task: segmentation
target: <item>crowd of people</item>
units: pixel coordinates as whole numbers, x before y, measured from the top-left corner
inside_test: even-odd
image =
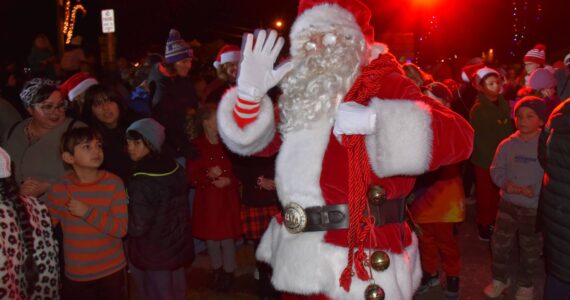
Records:
[[[217,107],[227,90],[236,85],[241,57],[239,46],[224,45],[209,69],[218,75],[197,77],[193,69],[193,50],[176,29],[169,32],[164,54],[151,53],[134,66],[94,73],[94,62],[86,58],[78,37],[59,61],[45,34],[36,36],[28,61],[29,72],[23,77],[6,69],[0,89],[0,225],[2,229],[0,261],[0,299],[126,299],[128,279],[135,284],[137,299],[186,299],[186,269],[192,267],[197,240],[204,241],[210,259],[212,272],[208,287],[219,292],[230,292],[236,269],[236,240],[249,240],[257,248],[273,216],[281,212],[274,174],[279,141],[254,156],[235,155],[225,147],[218,130]],[[427,97],[462,116],[474,130],[473,151],[468,161],[447,165],[418,177],[407,204],[418,231],[422,275],[417,294],[424,293],[444,279],[447,299],[459,299],[460,289],[461,255],[457,238],[458,224],[465,221],[465,204],[473,198],[475,202],[479,239],[490,243],[493,274],[483,292],[488,298],[499,298],[510,284],[517,284],[516,299],[535,299],[533,280],[544,252],[547,274],[544,299],[565,299],[570,293],[570,266],[568,208],[568,100],[570,96],[570,54],[552,66],[547,64],[545,46],[538,45],[529,50],[518,65],[508,68],[476,58],[469,60],[456,76],[435,75],[408,61],[397,67]],[[271,285],[271,266],[261,261],[256,262],[260,299],[277,299],[280,295]],[[235,111],[237,121],[256,107],[252,100],[240,98],[243,111]],[[510,252],[520,250],[517,274],[510,274]],[[270,102],[276,102],[283,91],[276,87],[267,92]],[[241,128],[250,124],[242,118]]]

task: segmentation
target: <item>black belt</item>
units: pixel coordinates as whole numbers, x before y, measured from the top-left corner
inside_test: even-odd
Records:
[[[284,226],[292,233],[322,231],[345,229],[349,229],[349,213],[347,204],[319,206],[303,208],[295,203],[290,203],[283,211]],[[405,219],[405,199],[394,199],[385,201],[377,205],[369,203],[370,214],[374,217],[374,226],[382,226],[386,224],[397,223],[402,223]],[[368,215],[366,208],[364,214]]]

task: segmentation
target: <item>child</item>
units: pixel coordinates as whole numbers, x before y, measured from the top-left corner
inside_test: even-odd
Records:
[[[527,84],[527,88],[531,88],[531,95],[543,98],[547,106],[547,116],[551,115],[550,114],[561,102],[556,92],[557,88],[557,81],[552,72],[544,68],[538,68],[531,73],[528,80]]]
[[[489,167],[492,161],[497,145],[514,131],[512,121],[509,117],[509,106],[501,93],[502,85],[499,73],[495,70],[484,66],[476,72],[472,82],[479,92],[475,103],[470,112],[470,123],[474,130],[474,147],[471,159],[475,172],[475,186],[477,206],[477,216],[476,223],[478,224],[479,238],[484,241],[489,241],[492,233],[492,227],[495,220],[499,198],[499,190],[493,183],[489,174]]]
[[[4,149],[0,148],[0,222],[2,230],[0,237],[0,275],[2,282],[0,289],[0,299],[59,299],[58,247],[53,237],[49,213],[45,204],[33,197],[18,195],[18,188],[11,171],[11,158]]]
[[[97,131],[89,127],[71,128],[62,137],[60,147],[61,157],[66,164],[72,167],[73,171],[51,185],[47,203],[54,226],[61,222],[63,234],[65,269],[63,284],[64,299],[123,299],[125,294],[124,271],[126,264],[122,240],[127,231],[127,199],[122,180],[114,174],[99,169],[104,159],[101,142],[101,137]]]
[[[463,221],[465,217],[463,181],[462,183],[460,164],[456,164],[443,167],[437,170],[423,175],[418,178],[414,191],[415,200],[409,208],[414,220],[422,230],[419,236],[419,246],[423,275],[420,287],[416,293],[420,294],[427,292],[429,288],[439,284],[438,260],[440,260],[446,276],[446,284],[444,293],[449,300],[459,298],[460,253],[458,240],[456,234],[456,224]],[[435,82],[422,88],[425,94],[439,101],[449,108],[454,97],[451,92],[443,83]]]
[[[206,105],[197,112],[195,123],[195,131],[202,134],[192,141],[198,148],[200,155],[199,159],[187,162],[187,169],[190,180],[196,188],[193,211],[193,235],[198,238],[206,240],[212,267],[214,271],[209,285],[213,290],[228,291],[231,287],[233,280],[233,274],[236,268],[235,248],[234,239],[241,235],[240,210],[238,184],[231,167],[231,163],[218,135],[216,120],[216,110]]]
[[[546,62],[545,57],[545,46],[541,44],[537,44],[531,49],[526,53],[523,59],[525,70],[525,85],[529,84],[528,83],[528,79],[531,73],[538,68],[543,68]]]
[[[501,189],[501,200],[492,243],[492,265],[493,281],[484,289],[484,293],[491,298],[498,298],[510,284],[510,279],[508,275],[510,256],[518,237],[518,243],[520,254],[517,279],[518,289],[515,296],[517,300],[533,299],[534,291],[532,280],[537,270],[540,258],[541,246],[539,235],[535,229],[538,201],[544,171],[540,165],[537,156],[539,134],[546,118],[547,107],[543,100],[537,97],[528,96],[520,100],[515,107],[515,120],[517,131],[499,145],[490,169],[493,180]]]
[[[194,255],[189,224],[190,218],[190,208],[187,201],[187,181],[183,169],[175,160],[162,154],[161,149],[165,138],[163,126],[150,117],[131,123],[126,132],[128,154],[135,165],[134,170],[128,185],[129,199],[129,235],[127,239],[127,249],[130,270],[137,287],[139,300],[166,299],[179,300],[186,299],[186,280],[184,268],[192,263]]]

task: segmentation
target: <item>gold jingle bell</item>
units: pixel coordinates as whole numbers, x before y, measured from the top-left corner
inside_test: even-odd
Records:
[[[385,201],[386,201],[386,194],[385,189],[378,185],[371,185],[368,190],[367,193],[368,200],[371,204],[376,205],[378,205]]]
[[[376,251],[374,252],[373,252],[369,259],[371,267],[376,271],[383,271],[387,269],[390,265],[390,258],[386,252],[382,251]]]
[[[365,293],[365,299],[368,300],[383,300],[385,299],[385,295],[384,291],[379,285],[375,284],[371,284],[366,288]]]

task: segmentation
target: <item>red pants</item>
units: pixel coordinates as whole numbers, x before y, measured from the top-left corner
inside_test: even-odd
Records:
[[[433,274],[438,271],[438,259],[440,254],[443,267],[443,270],[447,276],[460,276],[460,254],[458,240],[454,233],[454,223],[428,223],[419,225],[423,233],[419,237],[419,246],[422,268],[423,271]]]
[[[496,218],[500,196],[499,193],[499,189],[492,181],[490,174],[489,168],[482,168],[476,165],[474,166],[475,176],[476,209],[477,216],[476,217],[476,223],[480,225],[487,225],[494,224]]]
[[[313,295],[307,296],[295,294],[286,293],[282,293],[281,296],[281,300],[329,300],[329,298],[323,295]]]

